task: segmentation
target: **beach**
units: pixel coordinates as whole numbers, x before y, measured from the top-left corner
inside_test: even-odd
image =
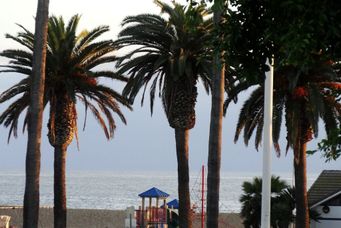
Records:
[[[124,228],[124,221],[126,213],[124,210],[110,210],[88,209],[68,209],[67,214],[67,227],[70,228]],[[219,220],[219,227],[224,228],[242,228],[243,226],[239,214],[235,213],[221,213]],[[22,215],[23,211],[22,207],[0,207],[0,215],[6,215],[11,216],[10,225],[18,228],[22,227]],[[40,228],[48,228],[53,227],[53,208],[40,208],[39,225]],[[200,216],[196,216],[193,225],[194,228],[200,228]]]

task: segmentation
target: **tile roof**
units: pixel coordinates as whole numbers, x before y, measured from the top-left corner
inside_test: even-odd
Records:
[[[315,204],[320,202],[336,193],[341,191],[341,170],[323,170],[322,172],[310,188],[308,192],[308,200],[309,206],[313,206]]]

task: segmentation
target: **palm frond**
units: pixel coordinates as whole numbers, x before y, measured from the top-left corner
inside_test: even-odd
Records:
[[[273,132],[272,136],[275,150],[278,156],[280,155],[280,151],[279,142],[281,128],[282,122],[283,111],[285,104],[285,98],[284,94],[280,93],[275,93],[274,99],[273,118]]]
[[[65,33],[68,34],[76,34],[76,30],[79,23],[80,17],[80,16],[76,14],[77,15],[72,16],[72,17],[68,23],[67,28],[66,26]]]
[[[72,59],[71,64],[82,64],[85,68],[89,62],[91,65],[91,61],[95,60],[100,57],[113,51],[115,49],[112,45],[112,41],[110,40],[105,40],[107,41],[102,41],[95,43],[90,44],[83,49]]]
[[[154,101],[156,88],[158,79],[158,77],[156,77],[153,82],[150,89],[150,106],[151,116],[153,113]]]
[[[109,52],[107,53],[106,53],[101,56],[99,56],[95,58],[93,57],[91,61],[90,59],[87,63],[87,67],[86,65],[85,69],[90,70],[100,65],[107,63],[111,63],[117,60],[117,57],[115,56],[105,56],[106,54],[110,54],[110,52]]]
[[[31,37],[25,37],[24,39],[23,34],[21,34],[19,33],[17,37],[13,36],[9,34],[6,34],[5,38],[11,39],[15,41],[25,47],[31,51],[33,51],[33,38],[34,40],[33,36]]]
[[[30,74],[31,76],[32,70],[29,68],[13,65],[11,66],[5,66],[9,68],[9,69],[0,70],[0,74],[1,72],[6,73],[4,72],[11,73],[18,73],[29,76]]]
[[[299,134],[300,126],[300,115],[302,111],[300,106],[298,103],[288,99],[285,104],[285,115],[287,134],[287,144],[288,142],[287,150],[288,152],[289,147],[294,147],[297,140],[300,136]]]
[[[323,113],[325,108],[324,107],[323,102],[321,106],[321,103],[322,99],[321,98],[316,102],[321,102],[319,104],[311,102],[307,105],[305,112],[306,117],[308,120],[313,133],[315,138],[318,137],[319,125],[319,119],[322,114]],[[310,96],[310,98],[308,99],[310,99],[314,96]],[[320,108],[320,110],[318,106],[322,107]],[[318,95],[318,94],[319,93],[315,94]],[[316,97],[317,96],[313,97],[316,98]],[[314,100],[316,101],[316,99]]]
[[[340,115],[336,108],[337,104],[337,103],[333,97],[327,96],[325,96],[323,100],[324,104],[325,104],[324,111],[321,117],[325,125],[325,129],[328,137],[334,130],[335,132],[338,128],[338,118]]]
[[[24,93],[28,94],[30,89],[30,80],[29,78],[25,78],[18,83],[14,85],[8,89],[3,92],[0,96],[0,103],[6,102],[7,101],[22,93]]]
[[[263,132],[264,118],[260,118],[259,122],[257,126],[255,138],[255,145],[257,152],[259,147],[262,143],[262,136]]]
[[[108,26],[101,26],[94,29],[89,32],[86,33],[86,35],[82,36],[78,42],[77,42],[75,47],[74,49],[78,52],[82,51],[85,47],[86,47],[97,38],[106,32],[110,31]]]
[[[87,104],[89,108],[93,114],[95,118],[96,119],[103,130],[105,134],[106,138],[110,138],[110,132],[109,132],[105,122],[102,117],[99,111],[93,104],[89,103]]]
[[[119,74],[115,72],[109,71],[96,71],[91,74],[92,77],[96,78],[100,78],[100,77],[113,79],[124,82],[127,82],[128,78],[123,75]]]
[[[27,107],[28,109],[29,101],[29,97],[27,96],[22,96],[11,104],[0,116],[0,124],[4,124],[5,127],[9,127],[8,139],[8,143],[12,134],[15,138],[17,137],[17,133],[19,118],[20,116]]]
[[[258,105],[262,102],[263,87],[258,87],[256,90],[255,89],[244,104],[240,112],[235,132],[234,142],[237,142],[242,129],[244,129],[244,141],[247,145],[251,135],[254,128],[257,124],[259,121],[259,115],[262,115]],[[257,107],[257,109],[254,108]]]

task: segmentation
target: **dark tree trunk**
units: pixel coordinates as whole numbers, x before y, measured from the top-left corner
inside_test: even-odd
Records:
[[[310,228],[309,213],[308,201],[307,194],[307,188],[306,165],[306,156],[307,142],[311,140],[312,133],[308,124],[310,122],[306,119],[305,112],[306,112],[305,107],[305,103],[301,105],[302,111],[301,121],[299,129],[299,137],[296,144],[294,153],[295,155],[294,163],[295,179],[295,186],[296,208],[296,228]]]
[[[178,184],[179,206],[179,228],[192,228],[192,219],[190,199],[189,182],[189,164],[188,166],[189,154],[188,144],[189,138],[189,130],[181,129],[175,129],[176,149],[177,153],[178,175]]]
[[[40,164],[41,153],[40,152],[41,134],[42,124],[43,102],[45,74],[46,52],[48,15],[49,0],[39,0],[37,9],[35,29],[34,50],[33,56],[32,77],[30,95],[29,117],[28,122],[28,137],[26,161],[26,174],[24,199],[23,222],[23,228],[34,228],[38,227],[39,213],[39,186]]]
[[[305,143],[301,146],[300,151],[299,161],[294,161],[295,177],[295,185],[296,205],[296,227],[305,228],[309,228],[309,212],[307,196],[307,188],[306,167],[306,143]]]
[[[224,98],[224,65],[222,62],[223,52],[222,54],[218,47],[216,48],[213,61],[213,65],[212,96],[211,118],[210,127],[208,155],[208,163],[207,186],[207,223],[206,227],[213,228],[218,228],[219,206],[219,198],[220,176],[221,153],[222,131],[223,100]],[[218,28],[221,17],[223,7],[216,7],[214,14],[214,23],[216,28]],[[216,0],[214,4],[219,4]],[[219,2],[222,4],[223,0]]]
[[[55,149],[54,166],[54,228],[66,228],[67,220],[66,194],[65,167],[67,147],[72,141],[76,128],[74,105],[66,93],[62,88],[58,88],[58,93],[50,102],[50,117],[49,121],[48,126],[49,131],[48,136],[50,143]]]
[[[67,146],[61,146],[57,145],[59,146],[55,146],[54,163],[54,227],[57,228],[66,228],[67,219],[66,200],[66,179],[65,174],[66,152]]]
[[[209,146],[208,166],[207,187],[207,227],[214,228],[218,228],[219,204],[219,197],[220,177],[221,155],[222,124],[223,105],[224,71],[223,73],[224,68],[220,66],[220,69],[216,76],[215,81],[213,84],[212,98],[211,121],[210,125]]]

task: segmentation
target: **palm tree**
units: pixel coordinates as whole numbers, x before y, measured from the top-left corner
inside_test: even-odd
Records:
[[[54,148],[54,227],[66,227],[66,200],[65,177],[65,164],[67,148],[77,133],[77,115],[76,102],[79,101],[84,104],[86,113],[90,109],[96,119],[99,123],[108,139],[112,138],[115,128],[115,121],[112,114],[116,113],[123,123],[127,123],[120,109],[119,103],[130,108],[126,99],[114,90],[100,83],[99,78],[116,79],[122,81],[126,79],[110,71],[93,69],[101,64],[113,62],[115,58],[111,53],[114,49],[112,40],[96,41],[94,40],[109,30],[107,26],[101,26],[89,31],[85,30],[76,35],[76,31],[80,17],[75,14],[66,25],[62,17],[50,17],[48,27],[48,41],[46,63],[46,74],[44,98],[44,108],[49,104],[50,111],[48,125],[48,138],[50,143]],[[12,59],[2,72],[14,72],[23,74],[27,77],[1,94],[0,103],[17,98],[0,116],[0,123],[10,128],[9,135],[17,136],[17,128],[19,117],[29,105],[30,87],[30,80],[32,69],[32,58],[34,35],[22,26],[23,31],[16,36],[6,35],[11,39],[26,47],[29,50],[5,50],[0,55]],[[24,127],[27,121],[27,111],[26,113]],[[87,122],[85,116],[84,127]]]
[[[285,181],[280,180],[279,177],[272,176],[271,181],[271,226],[275,228],[287,228],[293,220],[294,199],[291,193],[291,188],[287,185]],[[248,228],[251,227],[255,228],[260,227],[261,219],[261,207],[262,179],[255,177],[251,183],[247,181],[242,184],[243,193],[240,198],[240,201],[242,205],[241,215],[244,219],[244,226]]]
[[[313,136],[317,137],[318,131],[318,122],[320,118],[324,121],[324,125],[328,138],[337,129],[338,117],[341,113],[341,106],[333,91],[337,90],[341,90],[340,78],[330,65],[323,61],[319,61],[315,66],[304,72],[300,71],[296,67],[287,66],[277,69],[275,76],[274,85],[273,138],[275,148],[278,154],[280,154],[279,139],[283,113],[285,109],[285,117],[287,132],[287,150],[291,147],[294,153],[295,187],[296,185],[296,227],[309,227],[309,216],[307,196],[306,163],[306,146]],[[255,143],[257,149],[262,139],[264,86],[262,83],[258,88],[254,90],[242,107],[236,129],[235,138],[236,143],[242,130],[244,129],[244,142],[247,145],[254,131],[256,130]]]
[[[188,150],[189,130],[195,126],[195,106],[197,95],[197,80],[201,79],[208,92],[210,84],[210,69],[211,63],[205,44],[208,39],[210,23],[203,18],[207,13],[203,6],[191,6],[186,7],[173,2],[173,7],[167,4],[155,1],[161,8],[162,12],[166,13],[169,18],[167,20],[158,15],[144,14],[125,18],[122,24],[124,27],[115,43],[120,50],[135,45],[136,48],[129,53],[122,56],[118,62],[119,74],[125,74],[129,76],[129,80],[122,93],[132,102],[143,87],[142,105],[146,89],[150,84],[150,107],[152,113],[156,90],[159,89],[159,94],[170,126],[175,129],[175,135],[178,166],[179,222],[181,227],[191,227],[191,218],[189,184]]]
[[[34,54],[32,59],[33,63],[32,68],[32,85],[30,93],[31,94],[29,107],[28,132],[28,138],[26,158],[26,174],[24,199],[23,222],[23,227],[38,227],[39,213],[39,187],[40,165],[41,155],[40,148],[42,123],[43,107],[44,81],[45,79],[46,51],[48,24],[48,18],[49,0],[39,0],[37,9],[35,37],[36,37],[33,47],[34,51],[33,52]]]
[[[212,99],[210,123],[209,139],[208,158],[207,191],[207,222],[206,220],[207,227],[214,228],[218,228],[219,208],[219,199],[220,177],[221,156],[222,134],[223,100],[224,102],[225,75],[224,52],[222,49],[221,44],[224,38],[220,32],[224,14],[224,8],[228,1],[215,0],[213,10],[213,20],[215,33],[219,35],[214,38],[216,46],[214,47],[213,60],[212,87]]]

